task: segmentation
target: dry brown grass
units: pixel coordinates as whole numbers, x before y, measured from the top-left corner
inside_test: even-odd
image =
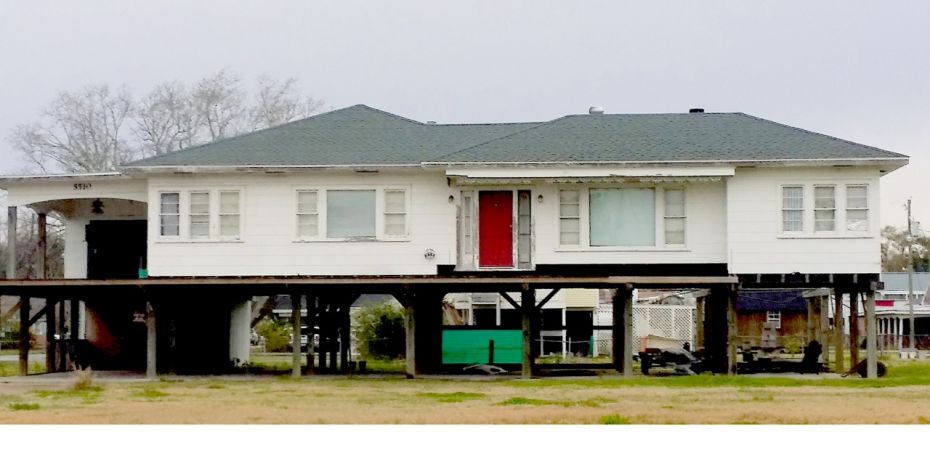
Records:
[[[243,380],[192,379],[149,383],[110,381],[90,393],[70,390],[67,381],[58,385],[10,383],[0,384],[0,421],[8,423],[298,423],[527,424],[596,424],[600,422],[629,422],[634,424],[831,423],[849,424],[904,423],[924,423],[930,420],[930,386],[907,386],[882,388],[810,387],[691,387],[629,386],[616,379],[528,387],[517,381],[476,381],[333,378],[318,377],[304,379],[258,378]],[[11,411],[9,403],[39,404],[39,408],[31,411]]]

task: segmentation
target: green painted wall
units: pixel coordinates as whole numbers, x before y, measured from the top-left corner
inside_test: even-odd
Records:
[[[522,364],[522,330],[475,330],[469,329],[467,330],[443,330],[442,343],[442,364],[466,364],[487,363],[489,356],[489,341],[494,340],[494,364]]]

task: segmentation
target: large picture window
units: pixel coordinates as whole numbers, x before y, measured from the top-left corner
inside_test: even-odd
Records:
[[[590,190],[590,246],[655,246],[655,190],[645,188],[620,188],[616,189],[596,188]]]
[[[329,190],[326,195],[327,207],[326,225],[328,238],[374,239],[376,235],[376,194],[374,190]]]

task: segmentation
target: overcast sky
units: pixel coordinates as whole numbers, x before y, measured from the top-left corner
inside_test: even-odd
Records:
[[[930,2],[770,1],[595,2],[411,1],[335,2],[287,1],[22,1],[0,0],[0,173],[20,172],[25,166],[6,141],[13,126],[36,120],[42,108],[59,92],[97,83],[126,84],[137,95],[166,80],[194,81],[225,67],[250,80],[263,73],[280,78],[297,77],[304,91],[325,101],[327,109],[362,103],[422,121],[463,122],[538,121],[586,111],[590,105],[601,105],[611,113],[683,112],[694,106],[711,111],[738,111],[908,155],[912,163],[882,180],[882,224],[904,225],[904,201],[912,196],[916,218],[930,226]]]

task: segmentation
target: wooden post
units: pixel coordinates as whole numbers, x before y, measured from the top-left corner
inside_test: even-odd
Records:
[[[829,356],[831,340],[830,341],[829,328],[829,298],[825,296],[819,297],[820,313],[820,323],[819,340],[823,348],[822,351],[822,358],[824,366],[828,369],[830,360]]]
[[[814,307],[813,302],[811,298],[804,298],[806,309],[806,343],[808,344],[815,339],[815,331],[814,327],[815,323],[814,318]]]
[[[157,341],[156,318],[156,314],[151,302],[146,302],[146,311],[145,322],[147,330],[146,347],[146,379],[157,379]]]
[[[738,332],[738,324],[736,310],[736,301],[737,291],[731,288],[726,291],[727,313],[726,317],[727,323],[727,374],[732,375],[737,374],[737,354]]]
[[[343,373],[347,373],[350,371],[349,366],[349,357],[351,336],[350,335],[350,315],[351,301],[344,299],[340,299],[340,306],[340,369]]]
[[[47,278],[47,215],[44,213],[37,213],[37,228],[38,238],[35,257],[36,271],[36,277],[39,279],[43,279]]]
[[[702,296],[695,299],[695,333],[694,344],[691,350],[695,351],[704,348],[705,324],[704,326],[705,308],[705,297]]]
[[[632,285],[626,285],[615,290],[612,302],[612,315],[613,319],[612,334],[612,359],[615,370],[628,377],[632,375],[632,353],[633,349],[632,338]]]
[[[415,295],[410,291],[403,296],[405,329],[405,373],[407,378],[411,379],[417,377],[416,358],[416,329],[414,299]]]
[[[869,289],[866,294],[865,310],[867,354],[867,378],[873,379],[877,378],[877,352],[876,347],[877,343],[876,332],[875,301],[875,293],[874,289]]]
[[[834,290],[835,301],[834,312],[834,331],[833,340],[835,359],[834,358],[835,366],[834,370],[838,373],[842,373],[846,371],[844,364],[845,360],[844,353],[844,339],[843,293],[837,286]]]
[[[306,304],[307,314],[307,319],[308,341],[306,361],[307,365],[307,374],[314,374],[315,366],[314,332],[316,328],[315,324],[319,301],[319,296],[312,296],[308,295]]]
[[[859,362],[859,320],[858,315],[859,311],[858,304],[859,293],[855,291],[850,292],[849,334],[850,367],[855,367]]]
[[[16,252],[17,234],[17,221],[18,215],[16,206],[9,206],[8,211],[7,260],[6,279],[17,279],[17,256]]]
[[[298,294],[291,294],[290,298],[292,306],[292,326],[293,330],[292,341],[292,377],[299,377],[301,374],[301,306],[302,295]]]
[[[318,370],[325,373],[327,370],[328,345],[329,325],[329,321],[327,312],[331,305],[331,297],[320,298],[318,317],[318,321],[320,326],[320,334],[319,349],[317,353],[319,357],[319,363]]]
[[[522,365],[521,370],[523,378],[528,379],[533,377],[535,373],[535,349],[534,344],[536,335],[538,330],[535,327],[536,306],[535,301],[535,289],[524,289],[521,293],[521,303],[522,325],[523,344]]]
[[[46,372],[50,373],[58,371],[57,366],[56,354],[57,348],[57,341],[55,337],[57,333],[56,310],[55,301],[46,299],[45,311],[46,313],[46,339],[47,343],[46,352]]]
[[[79,341],[80,319],[80,302],[73,298],[70,302],[70,315],[71,325],[69,333],[70,335],[70,349],[69,353],[72,369],[78,369],[78,360],[77,353]]]
[[[31,309],[30,298],[26,297],[22,297],[20,301],[20,313],[19,352],[19,373],[22,377],[28,375],[28,357],[30,345],[30,337],[29,333]]]

